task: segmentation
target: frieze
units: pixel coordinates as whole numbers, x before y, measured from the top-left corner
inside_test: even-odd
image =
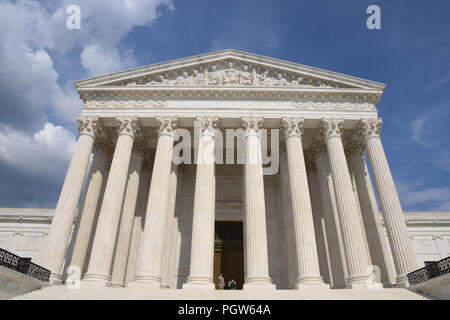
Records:
[[[148,75],[142,76],[129,80],[116,82],[108,85],[119,86],[225,86],[242,86],[265,87],[290,87],[313,88],[355,88],[354,86],[343,84],[306,75],[265,66],[233,60],[228,60],[224,61],[219,61],[215,63],[201,64],[186,68]]]

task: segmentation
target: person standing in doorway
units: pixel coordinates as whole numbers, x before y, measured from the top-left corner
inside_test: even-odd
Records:
[[[223,276],[223,272],[222,274],[221,272],[218,278],[218,280],[219,290],[223,290],[225,285],[225,281]]]

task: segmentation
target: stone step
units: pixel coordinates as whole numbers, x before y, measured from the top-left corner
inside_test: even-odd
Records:
[[[250,291],[235,290],[235,291],[226,290],[222,291],[216,290],[201,290],[161,289],[137,288],[119,288],[92,286],[82,284],[80,289],[71,289],[62,285],[56,285],[13,298],[20,300],[104,300],[112,299],[125,300],[242,300],[425,300],[430,298],[402,288],[377,289],[359,289],[355,290],[349,289],[334,289],[310,288],[302,290]]]

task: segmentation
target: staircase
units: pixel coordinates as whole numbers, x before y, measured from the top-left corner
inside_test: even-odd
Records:
[[[300,290],[253,291],[233,290],[215,291],[205,290],[158,289],[140,288],[118,288],[87,285],[82,283],[80,289],[71,289],[63,285],[55,285],[25,294],[14,298],[20,300],[107,300],[111,299],[118,300],[426,300],[431,298],[413,292],[407,289],[402,288],[368,289],[334,289],[312,288]]]

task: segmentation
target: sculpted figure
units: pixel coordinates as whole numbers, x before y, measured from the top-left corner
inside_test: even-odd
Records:
[[[216,69],[216,65],[214,63],[211,67],[211,71],[208,75],[208,84],[211,85],[220,85],[220,76]]]
[[[296,79],[292,80],[291,85],[294,86],[301,86],[303,84],[304,78],[300,77],[299,77]]]
[[[273,82],[273,85],[278,86],[283,86],[287,85],[287,82],[285,78],[284,80],[282,73],[277,73],[277,77],[276,78]]]
[[[174,81],[176,85],[179,85],[184,86],[189,85],[189,77],[187,71],[183,70],[182,75],[176,78],[175,81]]]
[[[169,84],[169,80],[164,77],[164,75],[160,75],[158,78],[159,80],[159,84],[162,85],[167,85]]]
[[[234,85],[238,84],[238,73],[237,71],[233,69],[233,64],[234,63],[230,62],[228,64],[228,69],[225,70],[225,72],[223,82],[224,85]]]
[[[254,86],[258,86],[259,84],[259,79],[258,77],[256,68],[253,68],[252,72],[252,76],[253,84]]]
[[[201,72],[200,74],[197,69],[194,69],[193,72],[193,84],[196,85],[203,85],[204,81],[204,76]]]
[[[272,82],[270,78],[269,77],[269,72],[270,71],[266,70],[261,74],[260,73],[259,79],[259,83],[262,85],[266,86],[270,86]]]
[[[251,85],[252,83],[253,76],[252,75],[248,70],[248,66],[246,65],[243,66],[243,71],[240,71],[239,76],[239,84],[242,85]]]

